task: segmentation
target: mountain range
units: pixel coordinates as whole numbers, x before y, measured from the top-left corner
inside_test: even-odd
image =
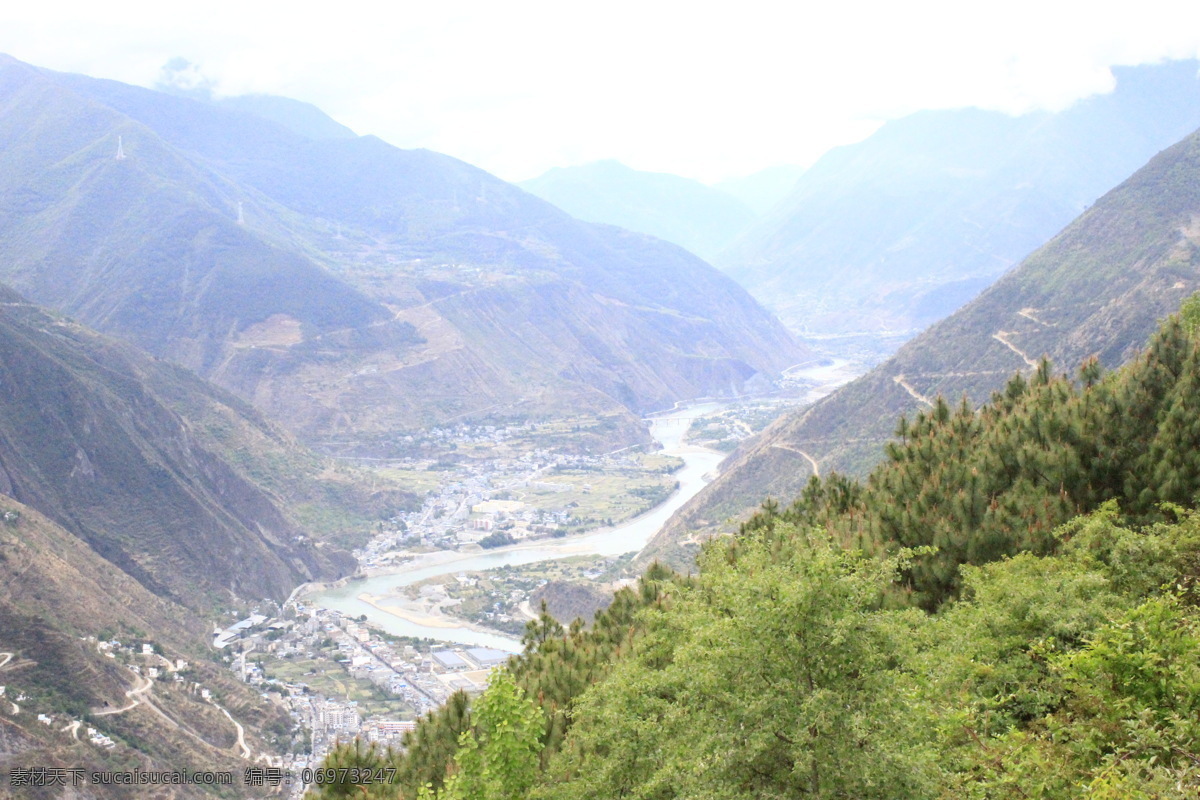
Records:
[[[356,570],[354,559],[338,544],[360,544],[369,523],[415,501],[414,496],[378,474],[371,480],[314,454],[244,401],[167,361],[148,356],[133,346],[97,333],[0,285],[0,686],[6,687],[0,703],[0,794],[12,788],[14,796],[53,797],[52,791],[24,794],[12,782],[15,769],[39,766],[95,770],[244,769],[239,740],[255,752],[285,750],[290,744],[291,719],[235,678],[211,648],[212,619],[269,602],[280,603],[302,582],[340,578]],[[77,797],[137,798],[145,786],[89,787]],[[136,651],[140,667],[170,665],[162,680],[126,668]],[[109,738],[111,747],[89,743],[88,727]],[[187,787],[179,797],[210,796],[204,787]],[[117,660],[114,647],[132,653]],[[147,644],[157,655],[141,656]],[[58,722],[48,728],[39,715]]]
[[[210,377],[311,441],[351,438],[383,451],[396,432],[458,419],[572,413],[607,419],[608,441],[628,443],[645,435],[635,416],[691,397],[733,394],[763,384],[806,354],[781,325],[733,281],[677,246],[608,226],[584,223],[472,166],[430,151],[407,151],[307,119],[304,130],[331,134],[315,139],[270,119],[263,99],[249,104],[213,103],[86,77],[48,72],[5,57],[0,62],[0,133],[9,144],[0,156],[0,278],[28,297]]]
[[[0,702],[0,765],[238,769],[242,720],[255,750],[292,724],[213,660],[207,640],[212,616],[283,600],[302,582],[340,577],[355,569],[345,547],[359,543],[368,523],[416,500],[380,475],[368,483],[301,442],[386,455],[406,430],[467,420],[589,415],[598,420],[590,445],[609,447],[646,438],[638,416],[685,399],[750,392],[812,354],[732,279],[675,243],[579,218],[454,158],[358,136],[312,107],[280,98],[188,97],[39,69],[0,55],[0,281],[0,341],[0,684],[19,688],[23,699]],[[930,112],[891,124],[866,142],[836,151],[801,176],[790,202],[744,236],[724,264],[805,330],[904,329],[938,317],[975,291],[983,294],[912,340],[888,362],[811,407],[784,417],[735,452],[720,477],[679,512],[641,556],[686,564],[699,537],[721,529],[768,495],[791,500],[818,470],[865,474],[882,456],[899,416],[944,407],[938,396],[984,402],[1016,373],[1073,369],[1091,357],[1107,368],[1129,362],[1163,317],[1200,288],[1200,132],[1160,153],[998,281],[995,275],[1051,234],[1052,220],[1075,213],[1153,152],[1167,132],[1200,124],[1193,64],[1119,70],[1117,92],[1058,113],[1015,118],[983,112]],[[587,631],[572,627],[564,652],[588,668],[576,674],[552,666],[557,642],[529,654],[568,701],[616,664],[639,605],[657,605],[672,576],[655,569]],[[104,653],[104,641],[149,644],[187,662],[190,687],[138,679]],[[92,721],[126,746],[110,754],[31,721],[35,709]],[[709,197],[710,230],[759,210],[659,175],[657,209],[672,197]],[[561,742],[569,706],[546,717]],[[642,180],[609,163],[605,180]],[[444,769],[459,732],[432,765]]]
[[[581,220],[614,225],[654,236],[679,245],[709,262],[755,219],[756,213],[740,200],[718,188],[675,175],[635,170],[611,159],[580,166],[554,168],[536,178],[518,184],[525,190],[559,207]]]
[[[587,224],[471,166],[429,151],[404,151],[345,129],[310,106],[270,96],[218,100],[180,96],[43,70],[0,56],[0,348],[0,685],[12,690],[0,709],[0,794],[12,787],[11,769],[32,764],[87,769],[229,769],[240,776],[244,753],[289,750],[292,721],[233,677],[210,647],[211,619],[282,602],[301,583],[345,577],[357,568],[346,549],[361,543],[374,522],[416,502],[414,495],[381,474],[367,481],[354,469],[315,453],[299,440],[380,453],[409,428],[473,418],[595,417],[593,445],[637,442],[647,435],[637,416],[694,396],[736,394],[767,383],[806,352],[773,317],[727,277],[678,246],[609,226]],[[122,666],[146,647],[164,654],[176,680],[151,680]],[[136,786],[79,793],[80,797],[139,797]],[[85,741],[86,724],[115,741],[112,750]],[[37,714],[75,723],[43,730]],[[208,796],[204,788],[186,788],[179,797]]]
[[[1200,125],[1200,85],[1196,60],[1114,69],[1115,89],[1086,98],[1062,110],[1016,116],[976,109],[924,111],[887,123],[864,141],[830,150],[800,176],[791,195],[751,225],[714,262],[739,281],[795,331],[824,336],[890,332],[911,335],[959,308],[1060,230],[1098,198],[1160,151]]]
[[[725,464],[722,475],[677,512],[642,557],[662,556],[683,564],[680,541],[719,530],[769,496],[787,502],[798,495],[816,468],[823,475],[835,471],[862,476],[881,460],[899,417],[930,408],[941,395],[953,403],[963,396],[974,404],[986,400],[1017,372],[1034,372],[1043,356],[1068,375],[1093,355],[1103,367],[1113,368],[1131,359],[1156,325],[1200,285],[1200,131],[1163,151],[969,304],[908,342],[888,361],[810,407],[784,416],[736,451]]]

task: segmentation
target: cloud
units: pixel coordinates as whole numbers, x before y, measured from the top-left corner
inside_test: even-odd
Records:
[[[167,61],[161,68],[153,88],[163,92],[205,100],[211,99],[215,83],[213,79],[203,74],[199,65],[191,63],[187,59],[177,56]]]
[[[402,147],[428,147],[468,160],[511,180],[531,177],[549,167],[610,157],[643,169],[669,171],[710,180],[778,163],[807,163],[832,146],[865,136],[883,121],[917,110],[972,105],[1011,112],[1064,106],[1079,97],[1111,88],[1110,66],[1200,54],[1200,4],[1155,0],[1139,3],[1023,1],[987,4],[935,1],[796,4],[756,2],[714,5],[615,0],[606,4],[460,2],[447,4],[321,5],[317,11],[275,2],[184,7],[142,2],[112,6],[51,1],[0,11],[0,49],[33,63],[154,86],[164,62],[177,57],[189,64],[171,76],[197,81],[183,88],[229,94],[266,91],[313,102],[357,131],[374,133]]]

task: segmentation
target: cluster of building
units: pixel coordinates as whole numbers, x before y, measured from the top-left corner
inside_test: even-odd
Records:
[[[175,683],[187,684],[186,689],[199,694],[207,701],[211,696],[210,691],[191,679],[188,662],[183,659],[169,659],[162,655],[153,643],[126,644],[117,639],[99,640],[93,636],[85,636],[82,640],[94,644],[98,653],[122,664],[133,674],[149,680],[170,680]],[[65,733],[77,740],[84,739],[99,748],[114,749],[117,743],[100,729],[64,714],[39,712],[35,715],[37,722]],[[23,692],[8,693],[8,686],[0,685],[0,700],[6,701],[11,715],[16,716],[22,713],[21,704],[28,699]],[[120,713],[135,707],[137,703],[131,703],[124,708],[110,709],[93,709],[97,716]]]
[[[330,440],[325,443],[326,449],[350,457],[372,457],[384,452],[397,456],[397,460],[407,459],[415,461],[462,447],[500,447],[517,440],[536,435],[537,424],[531,423],[514,423],[501,425],[462,423],[453,426],[435,427],[389,437],[383,441],[343,440]]]
[[[458,689],[474,693],[483,690],[490,670],[507,660],[509,653],[483,648],[455,649],[389,642],[376,631],[334,610],[314,607],[296,601],[293,619],[271,619],[260,613],[215,634],[222,646],[237,651],[230,660],[233,673],[288,709],[295,723],[310,732],[311,753],[293,754],[283,759],[283,766],[301,768],[305,763],[318,764],[335,743],[357,737],[385,746],[400,746],[404,733],[414,728],[418,717],[441,706]],[[333,642],[333,657],[352,678],[368,681],[409,709],[404,714],[365,717],[359,702],[326,696],[301,681],[287,682],[266,677],[258,661],[250,657],[257,653],[282,659],[293,653],[312,658]]]
[[[398,746],[420,716],[441,706],[455,691],[482,692],[491,670],[505,662],[510,654],[486,648],[454,648],[393,641],[337,611],[291,602],[288,616],[257,613],[214,632],[214,646],[231,651],[230,665],[236,676],[287,708],[296,724],[309,732],[310,752],[287,755],[281,765],[293,769],[318,765],[337,742],[357,737],[381,745]],[[453,549],[474,544],[501,529],[517,540],[554,535],[582,521],[573,516],[571,504],[548,511],[520,498],[530,495],[554,495],[591,488],[556,479],[555,470],[639,469],[634,451],[605,455],[565,454],[537,448],[510,457],[499,444],[534,433],[534,425],[464,425],[432,429],[403,438],[406,449],[413,453],[443,453],[474,446],[497,447],[497,458],[463,458],[451,464],[406,458],[391,463],[400,470],[437,471],[447,479],[427,495],[420,509],[399,515],[367,545],[355,553],[362,569],[387,568],[415,544]],[[301,681],[286,682],[271,678],[270,659],[296,656],[312,659],[333,645],[332,656],[352,678],[372,684],[407,710],[384,716],[365,714],[363,705],[344,697],[328,697]],[[526,598],[523,591],[504,606]],[[258,661],[266,656],[266,674]]]
[[[478,543],[497,530],[503,530],[517,541],[560,534],[572,527],[597,522],[579,518],[573,502],[558,508],[540,508],[528,499],[518,499],[532,495],[560,494],[573,491],[590,492],[590,485],[556,480],[551,473],[558,469],[573,470],[638,469],[639,465],[632,453],[600,455],[574,455],[535,450],[516,457],[474,461],[457,465],[452,479],[427,495],[421,508],[399,515],[391,521],[392,529],[377,536],[356,554],[362,567],[368,569],[390,567],[398,557],[397,551],[416,543],[451,549]],[[412,469],[426,469],[431,465],[425,461],[396,465]]]

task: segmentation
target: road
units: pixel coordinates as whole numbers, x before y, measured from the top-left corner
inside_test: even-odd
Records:
[[[1038,367],[1038,363],[1017,347],[1006,337],[1013,336],[1015,332],[1007,331],[999,331],[991,337],[1003,344],[1023,359],[1028,366],[1035,369]]]
[[[1020,310],[1016,313],[1021,316],[1045,327],[1056,327],[1055,323],[1050,323],[1038,318],[1033,314],[1040,309],[1028,307]]]
[[[920,393],[910,384],[906,380],[904,374],[899,374],[893,377],[893,382],[905,389],[912,397],[930,407],[934,405],[927,397]]]
[[[144,684],[136,687],[126,692],[126,696],[130,698],[132,702],[125,706],[115,709],[93,710],[92,713],[95,716],[103,716],[124,713],[140,705],[144,701],[139,697],[151,689],[153,684],[151,680],[141,675],[137,676],[139,681],[144,681]]]
[[[235,726],[237,733],[237,743],[242,752],[242,758],[248,760],[251,758],[252,752],[245,740],[243,726],[232,717],[227,710],[214,702],[213,705],[221,711]]]
[[[126,692],[131,701],[128,705],[115,709],[93,710],[93,716],[104,716],[125,713],[142,704],[158,715],[171,727],[187,735],[204,745],[215,749],[219,749],[187,726],[181,724],[169,716],[146,696],[153,687],[153,681],[139,674],[138,679],[142,684]],[[222,707],[213,703],[235,726],[237,733],[237,741],[245,759],[250,759],[251,751],[245,740],[243,726],[239,723]]]
[[[819,478],[820,474],[817,460],[807,453],[798,449],[787,445],[775,443],[770,446],[773,448],[783,450],[800,455],[809,462],[814,475]]]

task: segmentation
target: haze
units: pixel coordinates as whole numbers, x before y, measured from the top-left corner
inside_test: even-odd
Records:
[[[1195,56],[1200,50],[1200,5],[1164,0],[1144,4],[1025,2],[977,5],[936,2],[902,4],[863,2],[782,9],[778,3],[758,3],[719,13],[677,4],[460,3],[435,7],[422,4],[297,10],[295,4],[38,3],[7,7],[0,19],[0,50],[35,64],[152,86],[164,62],[178,56],[197,64],[221,95],[261,92],[291,96],[314,103],[360,133],[374,133],[402,148],[427,147],[475,163],[510,181],[531,178],[548,168],[612,157],[638,169],[670,172],[711,181],[782,163],[809,164],[829,147],[861,139],[885,120],[919,109],[974,105],[1011,112],[1064,106],[1079,97],[1111,88],[1108,66]]]

